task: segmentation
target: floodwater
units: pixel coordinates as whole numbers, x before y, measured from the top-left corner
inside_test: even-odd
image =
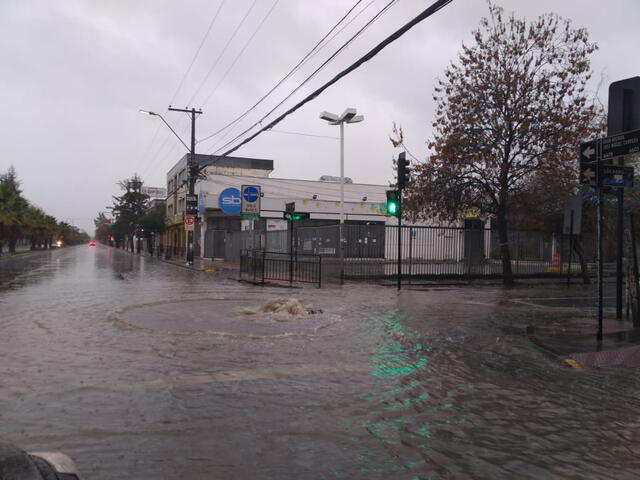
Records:
[[[637,370],[580,371],[566,368],[532,348],[522,333],[527,325],[552,321],[563,307],[580,313],[590,292],[579,286],[567,290],[556,285],[504,289],[494,286],[429,287],[404,290],[399,294],[391,287],[351,284],[343,288],[295,289],[244,285],[222,274],[198,272],[105,247],[82,246],[0,261],[0,438],[32,451],[61,450],[73,457],[86,479],[424,479],[455,478],[500,479],[637,478],[640,465],[640,397]],[[322,312],[297,316],[254,313],[261,304],[277,298],[293,298]]]

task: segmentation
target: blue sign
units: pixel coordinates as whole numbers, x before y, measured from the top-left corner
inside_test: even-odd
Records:
[[[240,191],[236,188],[231,187],[224,190],[219,194],[218,200],[220,209],[225,213],[231,215],[236,215],[240,214],[241,208],[241,202]]]
[[[257,201],[259,197],[259,192],[257,188],[253,186],[248,186],[246,187],[245,187],[242,194],[245,201],[249,203],[253,203]]]
[[[200,190],[198,194],[198,212],[199,214],[203,214],[205,212],[206,208],[205,203],[206,198],[205,194],[206,195],[204,191]]]

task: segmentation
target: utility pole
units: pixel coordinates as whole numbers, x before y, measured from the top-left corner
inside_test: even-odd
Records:
[[[186,113],[191,115],[191,137],[190,152],[187,164],[187,173],[188,195],[190,196],[195,195],[195,184],[198,174],[198,168],[195,156],[195,127],[196,115],[203,112],[194,108],[188,109],[180,109],[169,106],[168,110],[173,111]],[[187,264],[192,265],[194,256],[193,252],[194,236],[193,230],[189,230],[187,233],[187,254],[186,258]],[[185,200],[185,216],[188,202]]]

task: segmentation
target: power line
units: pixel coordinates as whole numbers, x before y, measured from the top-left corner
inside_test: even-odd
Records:
[[[286,134],[313,137],[331,139],[335,140],[339,140],[339,137],[328,136],[322,135],[310,134],[299,132],[288,131],[280,130],[274,130],[272,129],[268,132]]]
[[[239,116],[215,132],[199,140],[198,143],[203,142],[215,136],[241,120],[258,106],[281,85],[288,79],[308,60],[313,56],[314,52],[319,51],[320,46],[331,34],[351,13],[363,0],[358,0],[347,12],[301,60],[280,80],[264,95],[252,106]],[[345,25],[345,27],[347,26],[369,7],[375,0],[371,0],[350,22]],[[340,33],[344,28],[344,26],[338,33]],[[328,41],[323,47],[327,45]]]
[[[257,126],[262,124],[262,122],[288,100],[314,77],[328,64],[353,42],[358,37],[374,22],[392,6],[399,0],[390,0],[382,9],[341,46],[299,85],[274,107],[258,121],[218,149],[216,151],[221,150],[240,138]]]
[[[169,104],[173,104],[178,94],[193,66],[215,22],[218,17],[221,10],[226,0],[222,0],[212,19],[206,32],[202,39],[200,44],[197,49],[189,66],[182,78],[180,82],[169,103]]]
[[[215,152],[224,148],[235,141],[240,138],[254,128],[259,125],[261,126],[263,121],[290,98],[301,88],[334,59],[340,53],[345,49],[389,8],[399,0],[390,0],[384,7],[339,48],[327,59],[299,85],[257,122],[255,123],[228,142],[224,144],[221,148],[216,148],[219,144],[223,142],[226,137],[233,133],[238,124],[225,134],[221,140],[213,146],[211,152]],[[373,2],[371,2],[359,13],[361,13]]]
[[[252,140],[266,130],[270,129],[292,113],[310,101],[314,99],[331,86],[366,62],[372,59],[381,51],[390,44],[397,40],[413,27],[432,15],[453,1],[454,0],[438,0],[429,7],[409,22],[382,41],[366,54],[351,65],[339,73],[330,80],[310,94],[291,108],[264,127],[234,147],[221,154],[220,157],[224,157],[235,151]]]
[[[279,1],[280,0],[275,0],[269,11],[267,13],[263,18],[253,33],[244,45],[239,53],[225,72],[209,95],[206,98],[202,104],[202,106],[206,105],[230,72],[260,30],[275,8]]]
[[[216,59],[194,94],[187,103],[191,105],[193,101],[209,78],[211,74],[217,65],[231,43],[244,23],[255,6],[258,0],[253,0],[253,2],[249,8],[245,13],[242,19],[235,29],[233,33]]]
[[[222,0],[209,24],[208,28],[203,37],[193,57],[189,66],[185,72],[169,103],[172,104],[175,100],[178,94],[191,70],[215,23],[226,0]],[[154,144],[162,125],[159,121],[157,127],[150,143],[149,143],[144,155],[142,157],[146,159],[151,150],[152,145]],[[145,172],[153,162],[167,142],[169,137],[167,137],[154,157],[151,157],[150,161],[144,162],[148,164],[144,169]],[[139,159],[136,166],[140,166],[141,161]]]
[[[219,148],[216,147],[220,144],[224,142],[227,137],[232,134],[234,130],[238,127],[238,123],[229,131],[214,145],[210,151],[212,153],[222,149],[236,140],[240,138],[258,125],[262,126],[262,121],[270,115],[297,92],[302,87],[323,69],[340,53],[345,49],[361,34],[389,8],[399,0],[390,0],[385,6],[350,38],[327,59],[295,89],[291,92],[265,115],[258,121]],[[364,11],[375,0],[372,0],[365,8],[360,11],[358,15]],[[349,23],[357,18],[356,15]],[[330,39],[331,41],[339,32]],[[341,31],[347,26],[345,26]]]

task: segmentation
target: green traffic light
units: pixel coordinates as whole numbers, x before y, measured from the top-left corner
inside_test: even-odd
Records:
[[[387,204],[387,210],[389,214],[394,215],[397,211],[397,204],[392,202],[391,202]]]

